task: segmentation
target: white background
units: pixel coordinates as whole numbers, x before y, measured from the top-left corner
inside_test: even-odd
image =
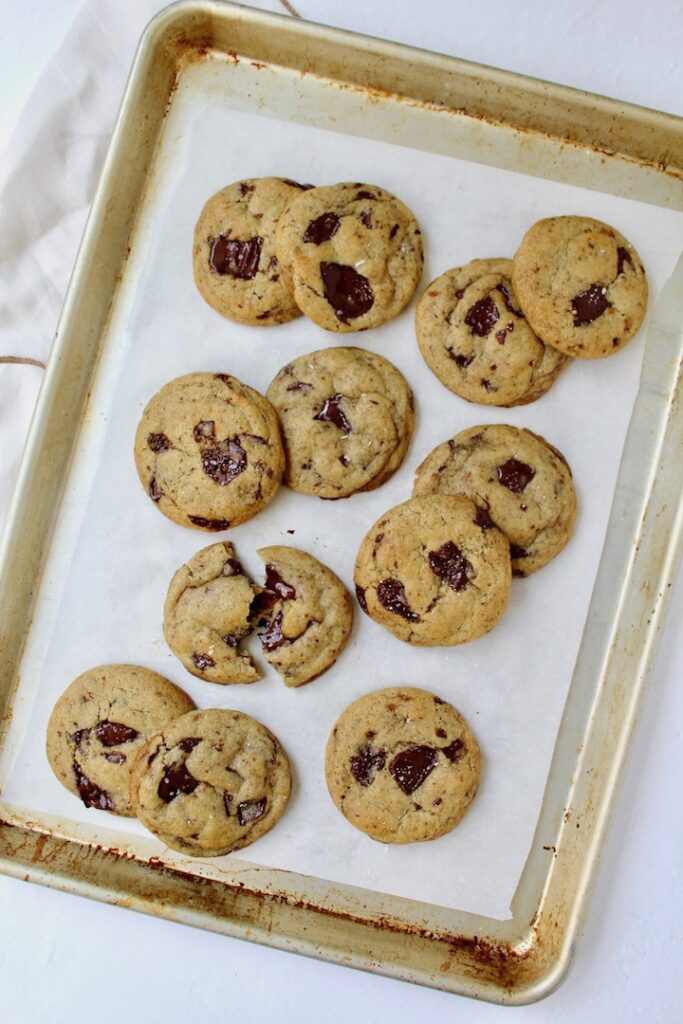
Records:
[[[167,1015],[177,1020],[303,1021],[314,1020],[412,1021],[437,1015],[474,1022],[516,1018],[531,1021],[679,1021],[683,994],[680,965],[683,900],[683,829],[679,780],[683,774],[681,739],[683,645],[676,634],[683,607],[683,591],[679,585],[672,602],[670,621],[630,759],[626,780],[573,970],[560,990],[539,1005],[520,1009],[501,1009],[230,940],[0,878],[0,986],[3,1020],[60,1022],[86,1011],[99,1022],[158,1020]],[[357,0],[299,0],[298,10],[310,19],[403,41],[683,114],[683,9],[679,3],[577,2],[570,5],[528,0],[515,9],[508,1],[474,4],[428,0],[418,3]],[[0,148],[6,144],[24,103],[83,0],[0,0]],[[5,430],[0,402],[1,443],[20,444],[18,426]],[[120,0],[120,19],[133,18],[134,0]],[[16,375],[6,387],[30,387]],[[21,368],[22,373],[40,375],[34,368]],[[274,0],[259,5],[279,9]],[[0,355],[7,354],[0,336]]]

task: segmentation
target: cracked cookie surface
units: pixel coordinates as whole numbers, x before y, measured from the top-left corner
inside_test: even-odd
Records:
[[[361,543],[356,560],[354,575],[357,596],[363,610],[373,619],[400,639],[416,645],[449,646],[473,640],[492,629],[507,606],[511,584],[510,545],[502,533],[489,522],[484,523],[476,505],[467,498],[453,495],[436,494],[416,497],[389,510],[370,529]]]
[[[420,229],[414,215],[398,198],[377,186],[360,183],[342,183],[310,189],[294,199],[279,220],[276,236],[277,256],[291,285],[297,305],[315,323],[329,331],[348,332],[375,327],[395,317],[409,302],[422,275],[423,253]]]
[[[481,757],[477,741],[463,717],[454,707],[433,694],[420,689],[399,687],[381,690],[365,695],[348,706],[335,724],[326,748],[326,776],[329,792],[336,806],[353,825],[374,839],[387,843],[405,843],[435,839],[452,830],[460,821],[476,795],[481,771]]]
[[[288,760],[277,739],[266,727],[248,715],[229,709],[208,709],[183,715],[151,738],[136,760],[131,785],[131,795],[137,816],[143,824],[170,848],[195,856],[219,856],[249,845],[272,828],[282,815],[289,797],[291,778]]]
[[[48,724],[46,750],[48,761],[58,780],[87,806],[125,816],[134,816],[129,793],[131,773],[136,756],[152,734],[196,706],[190,697],[167,679],[150,670],[135,665],[113,664],[93,668],[78,676],[57,701]]]
[[[193,250],[194,277],[197,288],[207,303],[223,315],[239,323],[257,326],[265,326],[288,322],[301,314],[291,289],[282,274],[275,249],[275,233],[279,218],[292,199],[308,187],[285,179],[270,177],[243,180],[231,184],[212,196],[205,204],[195,227]]]
[[[136,433],[134,454],[138,475],[148,495],[162,513],[181,525],[212,531],[224,530],[252,518],[272,499],[279,485],[284,467],[284,454],[277,415],[266,398],[234,377],[226,374],[194,373],[174,379],[163,387],[147,404]]]
[[[279,415],[287,458],[284,481],[292,490],[325,498],[346,497],[358,491],[373,489],[386,481],[401,465],[412,436],[415,419],[412,392],[401,373],[384,357],[356,347],[339,347],[320,350],[297,358],[281,369],[268,388],[267,395]]]
[[[510,542],[513,574],[526,577],[544,566],[563,549],[573,532],[577,511],[577,501],[571,471],[563,455],[542,437],[528,430],[502,424],[477,426],[463,431],[434,449],[417,469],[413,495],[418,496],[438,493],[463,495],[473,500],[480,510],[483,524],[488,520],[502,531]]]
[[[472,260],[467,265],[449,270],[430,284],[420,299],[416,311],[416,331],[419,348],[430,369],[449,390],[469,401],[487,405],[512,406],[533,402],[550,388],[568,361],[567,357],[545,343],[534,333],[521,310],[511,282],[512,260],[502,259]]]
[[[617,230],[599,221],[587,217],[563,216],[538,221],[527,231],[513,260],[513,284],[523,311],[534,331],[549,345],[571,356],[590,359],[611,355],[625,345],[638,331],[646,312],[648,293],[647,279],[639,255],[629,241]]]

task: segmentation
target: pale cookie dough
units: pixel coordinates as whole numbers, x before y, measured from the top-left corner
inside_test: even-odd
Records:
[[[510,546],[504,535],[489,522],[483,523],[479,510],[472,501],[460,496],[437,494],[414,498],[389,510],[376,522],[363,539],[356,560],[354,576],[358,601],[369,616],[400,639],[413,644],[431,646],[454,645],[474,639],[488,632],[497,623],[508,603],[511,581]]]
[[[329,792],[336,806],[353,825],[374,839],[387,843],[405,843],[435,839],[452,830],[460,821],[476,795],[481,771],[481,757],[477,742],[462,715],[452,706],[433,694],[421,689],[400,687],[381,690],[365,695],[348,706],[338,720],[328,741],[326,753],[326,776]]]
[[[171,380],[150,400],[143,413],[135,437],[135,461],[140,480],[148,495],[162,513],[181,525],[212,531],[221,531],[250,519],[273,499],[284,469],[284,454],[277,415],[266,398],[234,377],[220,373],[194,373]]]
[[[338,347],[317,351],[297,358],[281,369],[269,387],[267,395],[279,415],[287,458],[284,482],[295,491],[324,498],[338,498],[378,487],[390,477],[402,463],[413,433],[415,418],[412,392],[401,373],[384,357],[356,347]]]
[[[469,401],[487,405],[512,406],[533,402],[550,388],[568,361],[567,357],[545,344],[534,334],[519,306],[511,281],[512,260],[502,259],[472,260],[467,265],[449,270],[430,284],[420,299],[416,311],[416,331],[419,348],[430,369],[449,390]]]
[[[151,735],[194,708],[194,703],[187,694],[163,677],[154,672],[136,665],[112,664],[93,668],[78,676],[57,701],[48,723],[46,751],[49,763],[58,780],[87,806],[125,816],[134,816],[129,794],[131,771],[136,757]]]
[[[297,305],[313,321],[327,330],[338,332],[358,331],[377,326],[395,317],[409,302],[422,275],[423,255],[420,229],[413,214],[399,199],[377,186],[358,183],[343,183],[310,189],[293,200],[278,222],[276,240],[277,256],[292,287]]]
[[[625,345],[638,331],[646,311],[648,295],[647,281],[640,257],[629,241],[614,228],[588,217],[562,216],[538,221],[527,231],[513,260],[513,284],[523,311],[534,331],[548,344],[568,355],[590,359],[611,355]]]
[[[288,760],[277,739],[258,721],[238,711],[210,709],[186,714],[152,737],[137,759],[133,772],[131,794],[137,816],[144,825],[170,848],[195,856],[219,856],[249,845],[272,828],[282,815],[290,794],[291,778]]]
[[[577,499],[570,468],[563,455],[543,438],[527,430],[505,425],[485,425],[468,428],[434,449],[417,469],[413,495],[420,496],[438,493],[465,495],[478,506],[483,527],[488,523],[497,526],[510,541],[513,575],[527,576],[541,568],[561,551],[572,535],[577,513]]]

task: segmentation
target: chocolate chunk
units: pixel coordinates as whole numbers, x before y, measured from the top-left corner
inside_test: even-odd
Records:
[[[454,542],[448,541],[439,549],[428,554],[430,567],[435,575],[448,584],[451,589],[457,592],[463,590],[475,574],[472,564],[467,560]]]
[[[524,315],[521,310],[516,309],[512,304],[512,300],[510,292],[506,285],[501,282],[496,288],[502,295],[505,306],[507,310],[519,318],[524,318]]]
[[[366,190],[362,190],[357,192],[355,198],[356,200],[365,199],[373,200],[377,198],[374,194]]]
[[[137,738],[138,731],[124,724],[107,720],[102,720],[94,727],[95,734],[102,744],[107,747],[117,746],[123,743],[130,742]]]
[[[492,386],[490,381],[491,380],[482,378],[479,383],[486,389],[484,390],[491,390]]]
[[[224,564],[222,575],[228,577],[240,575],[245,575],[243,567],[237,559],[232,558],[227,558]]]
[[[201,451],[202,466],[205,473],[221,486],[226,486],[247,468],[247,454],[240,444],[238,438],[222,441]]]
[[[452,763],[456,763],[463,756],[464,750],[464,745],[463,741],[459,739],[454,739],[448,746],[441,748],[442,752]]]
[[[238,279],[249,280],[254,278],[257,272],[263,240],[257,236],[247,240],[230,239],[223,234],[211,241],[211,248],[209,258],[209,264],[213,270],[221,276],[228,275]]]
[[[83,728],[71,734],[70,737],[74,742],[79,747],[81,743],[85,737],[89,735],[91,729],[87,728]]]
[[[381,770],[385,767],[386,754],[385,750],[373,748],[369,743],[359,749],[357,754],[350,758],[350,770],[357,782],[364,787],[369,787],[374,780],[376,772]]]
[[[222,636],[223,642],[228,646],[234,649],[238,649],[240,640],[240,638],[234,635],[230,634],[226,634]]]
[[[410,622],[417,622],[421,621],[419,616],[411,610],[406,598],[404,585],[397,579],[389,578],[381,581],[377,587],[377,597],[381,605],[392,614],[398,615]]]
[[[155,749],[150,755],[147,759],[147,765],[151,765],[158,755],[161,748],[161,744],[158,744]]]
[[[256,822],[265,815],[267,803],[266,796],[257,800],[243,801],[238,805],[237,816],[240,825],[244,826]]]
[[[499,344],[503,345],[505,342],[507,333],[511,332],[514,328],[514,324],[510,322],[505,325],[505,327],[495,333],[495,337]]]
[[[399,229],[399,225],[398,224],[394,224],[390,230],[389,235],[389,239],[393,239],[397,233]]]
[[[623,273],[624,262],[633,267],[633,260],[628,250],[623,247],[617,247],[617,276]]]
[[[283,617],[282,612],[278,612],[270,623],[259,635],[263,649],[266,651],[272,651],[280,647],[291,643],[291,640],[284,635],[282,631],[282,623]]]
[[[375,544],[380,544],[384,537],[385,536],[383,532],[379,532],[375,537]]]
[[[245,196],[251,193],[255,190],[255,186],[251,184],[245,182],[241,182],[239,188],[240,186],[240,192],[241,196]]]
[[[108,762],[118,764],[122,764],[126,762],[126,755],[122,753],[118,752],[110,752],[103,755]]]
[[[437,736],[441,738],[446,738],[447,736],[447,731],[442,728],[437,728],[435,731]]]
[[[535,471],[526,464],[514,458],[510,458],[504,464],[497,467],[497,474],[499,482],[513,493],[522,493],[531,480],[535,475]]]
[[[158,795],[165,803],[169,803],[180,794],[190,795],[200,783],[189,771],[184,763],[167,767],[157,789]]]
[[[471,364],[474,358],[474,355],[468,357],[454,351],[453,347],[447,347],[447,351],[451,359],[453,359],[459,367],[464,369]]]
[[[197,737],[188,737],[183,739],[177,744],[180,748],[182,750],[187,753],[191,752],[201,741],[201,738]]]
[[[231,384],[232,380],[231,376],[223,373],[214,373],[214,377],[229,385]]]
[[[591,323],[604,313],[612,304],[606,299],[606,287],[598,284],[591,284],[589,288],[575,296],[572,302],[571,308],[574,326],[582,326]]]
[[[512,559],[522,559],[529,556],[529,552],[525,549],[515,544],[511,543],[510,546],[510,553]]]
[[[149,495],[154,502],[158,502],[163,495],[163,493],[158,486],[155,477],[152,477],[150,480],[148,490]]]
[[[463,298],[465,291],[464,287],[463,289],[459,289],[455,291],[455,297],[457,301],[459,301]]]
[[[279,596],[274,592],[263,588],[254,598],[250,604],[249,619],[257,622],[264,621],[263,616],[272,609],[277,602]]]
[[[287,392],[294,391],[299,391],[310,390],[312,387],[312,385],[306,382],[297,381],[293,384],[287,387]]]
[[[360,220],[366,228],[371,229],[373,228],[373,225],[370,211],[362,211],[359,215]]]
[[[103,810],[114,810],[115,805],[111,796],[106,790],[102,789],[92,782],[82,771],[79,765],[74,761],[72,767],[73,767],[77,788],[82,801],[86,807],[94,807]]]
[[[268,564],[266,566],[266,577],[265,586],[267,590],[275,592],[281,600],[292,600],[296,598],[296,591],[294,587],[284,581],[278,572],[275,566]]]
[[[344,467],[348,467],[350,463],[350,461],[348,457],[344,454],[338,457],[340,462]]]
[[[148,435],[147,442],[149,447],[153,452],[157,453],[168,450],[171,446],[171,442],[165,434],[161,433],[151,433]]]
[[[322,408],[313,418],[317,421],[332,423],[346,435],[350,434],[352,430],[351,426],[347,419],[341,406],[343,396],[338,393],[327,398],[324,403]]]
[[[309,223],[304,233],[303,238],[305,242],[318,245],[330,239],[335,235],[339,228],[341,223],[339,218],[334,212],[328,212],[321,215]]]
[[[195,441],[199,443],[206,439],[215,440],[215,421],[210,420],[208,421],[201,421],[196,424],[193,431]]]
[[[214,531],[221,531],[226,529],[230,526],[230,522],[224,519],[208,519],[203,517],[188,515],[188,520],[195,525],[202,528]]]
[[[215,660],[207,654],[195,652],[192,655],[192,660],[196,668],[201,671],[205,670],[206,668],[215,666]]]
[[[233,795],[227,792],[223,792],[223,799],[226,815],[230,816],[230,811],[231,805],[233,801]]]
[[[411,794],[424,783],[426,779],[436,766],[438,758],[437,750],[425,745],[416,745],[406,749],[395,756],[389,764],[388,769],[394,780],[401,790],[407,795]]]
[[[475,523],[483,530],[494,528],[496,525],[490,516],[489,512],[485,509],[477,507],[477,511],[475,515]]]
[[[298,182],[290,179],[281,179],[284,183],[296,188],[300,190],[309,190],[313,188],[313,185],[308,183],[304,184]]]
[[[365,589],[356,584],[355,589],[358,602],[362,610],[368,615],[368,609],[366,601],[365,593]]]
[[[484,337],[489,334],[494,325],[499,318],[499,314],[496,304],[490,296],[486,296],[473,305],[465,316],[464,321],[472,330],[473,334],[479,337]]]
[[[332,307],[338,319],[343,323],[348,324],[350,320],[362,316],[370,310],[374,303],[374,295],[368,279],[357,273],[353,267],[329,262],[321,262],[320,269],[325,298]]]

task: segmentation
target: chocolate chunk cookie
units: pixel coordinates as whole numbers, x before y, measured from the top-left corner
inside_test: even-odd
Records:
[[[219,856],[249,845],[272,828],[282,815],[289,798],[291,779],[288,761],[277,739],[258,721],[238,711],[210,709],[184,715],[154,735],[140,753],[133,770],[131,794],[136,813],[141,822],[170,848],[195,856]]]
[[[532,330],[521,309],[511,282],[512,262],[506,259],[473,260],[465,266],[449,270],[430,284],[419,301],[416,312],[416,333],[421,352],[429,367],[448,389],[469,401],[487,405],[512,406],[533,402],[550,388],[567,362],[567,357],[541,341]]]
[[[398,469],[406,453],[414,427],[414,407],[412,393],[401,373],[387,359],[354,346],[320,350],[298,358],[281,369],[269,387],[267,394],[280,418],[287,458],[284,481],[292,490],[325,498],[339,498],[378,487]]]
[[[275,249],[275,231],[280,216],[289,203],[307,187],[288,180],[277,178],[255,178],[233,183],[212,196],[204,206],[195,229],[193,252],[194,279],[197,287],[206,302],[224,316],[243,324],[266,326],[286,322],[300,315],[291,290],[281,272]]]
[[[151,399],[143,413],[135,438],[135,462],[140,479],[148,495],[162,513],[179,524],[209,531],[220,531],[239,524],[256,515],[274,497],[284,469],[284,454],[277,415],[266,398],[234,377],[220,373],[194,373],[171,380]]]
[[[483,528],[494,523],[510,540],[513,575],[527,576],[541,568],[560,552],[572,535],[577,511],[577,501],[570,468],[561,453],[544,439],[528,430],[506,425],[486,425],[468,428],[434,449],[417,469],[413,495],[420,496],[439,493],[464,495],[476,503]]]
[[[358,331],[377,326],[395,317],[410,301],[422,273],[423,255],[420,230],[413,214],[399,199],[377,186],[358,183],[343,183],[309,190],[294,198],[278,223],[276,239],[277,256],[292,287],[296,303],[309,318],[325,329],[338,332]]]
[[[351,598],[343,584],[332,571],[306,552],[288,546],[274,546],[261,549],[257,552],[266,565],[265,587],[255,604],[255,618],[261,623],[260,638],[265,658],[280,674],[287,686],[299,686],[319,676],[334,663],[345,644],[351,631],[353,611]]]
[[[414,498],[391,509],[376,522],[363,539],[357,556],[354,575],[358,600],[368,615],[400,639],[416,645],[437,646],[454,645],[475,639],[492,629],[507,606],[511,581],[510,549],[507,539],[480,511],[472,501],[459,496],[436,494]]]
[[[78,676],[57,701],[48,723],[46,750],[48,761],[58,780],[87,806],[125,816],[134,816],[129,793],[131,773],[136,756],[151,736],[175,719],[193,709],[195,705],[188,695],[165,678],[150,670],[135,665],[113,664],[91,669]]]
[[[250,683],[260,679],[261,674],[248,654],[240,648],[241,642],[252,630],[250,619],[252,605],[260,590],[249,578],[236,556],[232,543],[219,542],[201,550],[176,572],[171,582],[164,608],[164,636],[170,648],[190,673],[207,681],[221,684]]]
[[[340,716],[328,741],[326,753],[326,775],[329,792],[336,806],[353,825],[374,839],[387,843],[405,843],[435,839],[452,830],[460,821],[476,795],[480,776],[481,759],[478,744],[462,715],[452,706],[433,694],[417,688],[388,688],[370,693],[353,702]]]
[[[646,312],[648,293],[647,281],[640,257],[628,240],[615,229],[599,221],[584,217],[562,216],[539,221],[527,231],[513,260],[513,284],[523,311],[534,331],[549,345],[569,355],[589,359],[611,355],[625,345],[638,331]]]

